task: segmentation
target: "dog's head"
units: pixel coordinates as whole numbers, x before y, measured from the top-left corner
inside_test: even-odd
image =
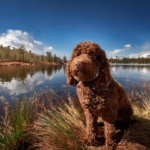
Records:
[[[104,50],[102,50],[98,44],[91,42],[82,42],[76,46],[72,54],[71,60],[69,62],[66,70],[67,72],[67,83],[69,83],[71,85],[76,86],[79,81],[87,82],[92,81],[95,79],[99,82],[101,82],[97,84],[101,84],[99,86],[103,84],[107,84],[108,81],[106,73],[107,72],[109,71],[109,64],[105,54]]]

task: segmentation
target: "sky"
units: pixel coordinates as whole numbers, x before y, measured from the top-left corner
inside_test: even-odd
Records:
[[[26,48],[26,49],[38,54],[44,54],[48,51],[61,57],[65,56],[69,59],[74,48],[77,44],[83,41],[92,41],[100,45],[102,49],[106,50],[107,57],[137,57],[145,53],[150,53],[150,0],[0,0],[0,45],[6,46],[10,45],[12,47],[18,47],[23,44]]]

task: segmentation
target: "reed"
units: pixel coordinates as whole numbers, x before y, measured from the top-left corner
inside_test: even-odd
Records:
[[[3,97],[1,97],[2,103],[3,103],[4,115],[5,116],[1,117],[0,128],[0,149],[3,150],[19,150],[17,149],[26,150],[31,144],[30,135],[29,130],[31,127],[33,123],[36,118],[36,104],[35,106],[36,101],[35,97],[30,98],[30,100],[28,100],[25,98],[21,99],[23,100],[14,99],[10,106],[9,102]]]
[[[82,150],[86,149],[86,148],[83,141],[85,136],[85,125],[83,122],[79,112],[77,108],[76,109],[70,96],[68,97],[69,101],[69,104],[65,103],[66,102],[57,105],[57,107],[55,104],[55,107],[51,106],[51,110],[46,109],[41,113],[38,114],[38,119],[34,125],[34,129],[36,134],[36,138],[39,144],[35,145],[38,147],[43,150],[49,150],[47,149],[55,150],[59,149],[60,150]]]

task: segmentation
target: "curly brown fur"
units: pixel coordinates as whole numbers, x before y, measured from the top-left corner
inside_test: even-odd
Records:
[[[79,99],[84,111],[86,119],[86,126],[87,136],[86,140],[88,144],[94,145],[99,144],[98,139],[98,133],[97,120],[98,116],[101,116],[104,122],[105,130],[104,129],[105,137],[105,141],[107,150],[114,150],[117,145],[116,125],[120,123],[129,123],[133,118],[133,111],[131,105],[124,89],[118,82],[114,80],[110,73],[110,66],[108,61],[106,57],[105,51],[101,49],[99,45],[93,42],[80,42],[74,49],[66,70],[67,72],[67,81],[70,85],[77,86],[77,92]]]

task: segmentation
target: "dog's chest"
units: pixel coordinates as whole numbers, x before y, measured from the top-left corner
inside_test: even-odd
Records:
[[[81,83],[82,84],[79,84],[77,88],[77,93],[79,98],[80,104],[81,102],[82,107],[91,109],[91,111],[97,111],[99,112],[106,111],[108,106],[107,107],[108,95],[108,91],[104,91],[97,89],[96,89],[90,85],[85,85]]]

